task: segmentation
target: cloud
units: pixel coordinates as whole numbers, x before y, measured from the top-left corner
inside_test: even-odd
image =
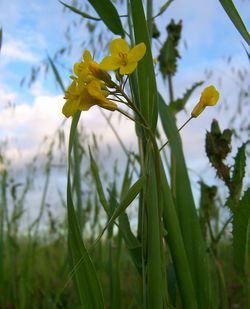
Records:
[[[24,41],[18,40],[10,40],[6,42],[3,42],[3,44],[1,52],[1,58],[3,58],[3,61],[6,62],[14,61],[17,62],[22,61],[20,62],[36,63],[39,61],[39,57],[31,50],[29,46],[24,43]]]
[[[6,154],[13,163],[17,165],[22,165],[32,159],[36,153],[41,143],[45,136],[52,137],[57,129],[65,118],[61,112],[64,101],[62,96],[49,96],[41,95],[36,97],[32,104],[23,103],[18,105],[14,108],[5,108],[0,111],[0,128],[1,136],[5,136],[8,141],[8,145]],[[100,151],[106,151],[108,144],[117,157],[121,154],[121,147],[118,143],[117,139],[115,135],[100,112],[99,107],[93,107],[87,112],[82,112],[80,125],[83,126],[86,135],[90,135],[93,133],[100,137]],[[134,125],[130,123],[127,119],[120,119],[115,112],[112,116],[112,123],[125,145],[130,149],[135,144],[136,138],[134,131]],[[66,139],[68,137],[71,120],[67,118],[64,128]],[[110,117],[110,112],[105,113]],[[13,98],[16,95],[12,94]]]

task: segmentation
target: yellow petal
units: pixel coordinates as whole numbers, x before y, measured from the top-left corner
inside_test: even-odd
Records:
[[[99,66],[101,69],[106,71],[111,70],[115,70],[119,68],[120,66],[119,59],[115,57],[111,56],[108,56],[104,57],[104,58],[99,65]]]
[[[89,110],[92,106],[97,104],[97,102],[95,98],[89,94],[87,87],[84,87],[81,94],[81,97],[80,97],[78,109],[84,111],[85,111]]]
[[[101,87],[100,81],[92,81],[88,84],[87,89],[89,94],[95,98],[102,98],[103,96],[102,92]]]
[[[133,48],[131,50],[128,54],[128,61],[136,62],[142,59],[145,54],[146,50],[146,45],[143,43],[141,43],[137,45]]]
[[[128,43],[124,40],[120,38],[119,39],[115,39],[111,41],[109,49],[112,56],[116,56],[119,55],[120,52],[125,54],[128,53],[129,49]]]
[[[79,76],[82,72],[86,72],[88,68],[86,63],[82,62],[78,62],[74,64],[74,66],[73,70],[75,74],[75,75]]]
[[[93,61],[93,59],[89,51],[87,50],[85,50],[83,54],[83,57],[84,61],[88,63],[88,62]]]
[[[120,67],[120,71],[119,69],[120,74],[124,75],[125,74],[130,74],[135,70],[137,66],[137,62],[129,62],[131,63],[127,63],[126,65]]]
[[[79,100],[67,100],[64,105],[62,109],[62,112],[67,118],[71,116],[75,113],[78,108]]]
[[[101,101],[99,105],[99,106],[108,110],[113,111],[117,109],[117,104],[107,99],[104,99],[106,100]]]
[[[214,86],[211,85],[211,86],[205,88],[202,93],[201,96],[200,101],[202,101],[205,106],[212,106],[216,104],[219,98],[219,93]]]

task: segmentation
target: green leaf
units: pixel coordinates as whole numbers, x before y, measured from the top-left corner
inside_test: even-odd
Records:
[[[176,113],[184,109],[185,106],[190,97],[195,89],[200,86],[205,82],[202,81],[200,82],[196,82],[198,83],[193,84],[191,88],[187,89],[183,96],[183,97],[178,99],[173,102],[170,102],[170,107],[174,113]]]
[[[181,229],[177,214],[177,211],[173,199],[165,172],[161,161],[161,175],[162,189],[161,187],[162,195],[162,201],[163,217],[164,225],[167,231],[167,237],[169,244],[173,263],[175,268],[175,272],[182,301],[184,308],[197,308],[197,301],[194,288],[194,283],[191,274],[191,269],[188,261],[188,257],[185,248]]]
[[[53,72],[55,76],[56,80],[60,87],[63,92],[65,92],[65,88],[63,84],[62,80],[58,71],[52,59],[48,56],[48,59],[51,66]]]
[[[210,278],[208,270],[208,264],[205,244],[203,239],[198,217],[194,201],[187,169],[183,152],[181,140],[178,130],[176,126],[175,119],[171,112],[170,108],[165,103],[162,97],[159,94],[159,111],[163,128],[168,138],[172,153],[172,155],[175,159],[176,163],[175,167],[176,171],[174,182],[175,192],[175,197],[176,205],[186,252],[188,259],[196,293],[199,308],[211,308],[212,304],[211,290],[209,288]]]
[[[113,33],[121,36],[124,37],[124,30],[118,13],[116,9],[110,0],[101,0],[103,1],[97,0],[88,0],[88,1],[93,7],[102,20],[105,24]]]
[[[141,176],[128,191],[119,205],[115,210],[106,226],[105,227],[98,238],[99,239],[110,225],[112,225],[114,222],[126,209],[134,200],[136,197],[140,192],[145,182],[146,178],[146,176]]]
[[[68,169],[67,192],[67,200],[68,222],[68,239],[69,251],[70,259],[72,267],[72,273],[74,277],[75,282],[81,305],[82,308],[91,309],[99,309],[104,308],[104,304],[102,292],[100,285],[94,266],[86,248],[82,240],[80,231],[74,208],[71,191],[70,168],[70,157],[73,145],[76,132],[77,126],[80,116],[80,112],[76,112],[72,120],[70,132],[68,151]]]
[[[100,285],[94,266],[81,238],[81,235],[72,200],[70,182],[68,178],[67,199],[68,219],[69,229],[68,240],[69,246],[69,250],[71,262],[73,267],[72,272],[73,273],[79,297],[82,308],[90,309],[95,308],[97,309],[104,308],[104,304],[103,297]]]
[[[243,183],[243,179],[245,175],[246,161],[246,144],[244,143],[238,150],[237,154],[235,158],[235,162],[233,170],[232,178],[232,182],[235,187],[234,190],[234,194],[238,196],[240,195]]]
[[[91,166],[91,170],[94,177],[95,182],[98,195],[100,201],[105,211],[108,215],[109,217],[111,214],[110,209],[109,209],[107,200],[105,196],[103,188],[99,174],[99,170],[97,165],[91,153],[91,151],[89,147],[89,151]]]
[[[94,17],[74,7],[63,2],[59,0],[59,2],[69,9],[75,13],[79,14],[80,15],[85,18],[97,21],[99,21],[102,19]]]
[[[224,9],[231,20],[235,26],[238,31],[239,31],[241,35],[250,46],[250,37],[249,33],[244,24],[232,0],[219,0]]]
[[[158,17],[159,16],[165,12],[169,6],[174,0],[170,0],[166,1],[166,2],[160,9],[158,14],[153,17],[154,18]]]
[[[158,100],[157,89],[154,71],[153,59],[151,51],[150,37],[149,36],[142,1],[140,0],[130,0],[132,16],[132,19],[134,27],[134,31],[135,43],[138,44],[144,42],[146,46],[146,53],[144,57],[138,64],[136,78],[131,79],[133,87],[133,92],[137,101],[135,102],[139,106],[141,111],[143,115],[147,121],[151,126],[153,130],[155,130],[157,121],[158,111]],[[138,89],[136,89],[136,85],[138,82]]]
[[[182,23],[181,21],[177,23],[176,24],[174,20],[171,20],[167,27],[168,36],[160,51],[159,58],[158,56],[160,67],[160,72],[161,72],[164,79],[165,79],[167,75],[173,75],[176,73],[177,69],[177,59],[180,58],[179,50],[178,49],[178,45],[181,37]]]
[[[250,188],[245,193],[243,197],[240,201],[238,207],[234,210],[233,221],[233,248],[234,260],[237,267],[241,272],[250,272]]]

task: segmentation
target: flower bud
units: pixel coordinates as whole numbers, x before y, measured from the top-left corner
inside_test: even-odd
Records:
[[[219,98],[219,93],[215,87],[211,85],[211,86],[205,88],[202,93],[200,99],[198,103],[194,108],[191,114],[192,117],[198,117],[202,112],[205,108],[207,106],[215,106]]]

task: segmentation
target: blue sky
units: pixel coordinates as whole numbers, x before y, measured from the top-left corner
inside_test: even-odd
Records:
[[[40,77],[29,89],[25,84],[21,89],[19,85],[22,78],[29,75],[31,68],[49,55],[53,55],[55,51],[65,43],[64,33],[68,24],[75,20],[76,26],[72,31],[73,41],[73,50],[70,56],[65,55],[62,59],[64,66],[69,69],[81,56],[83,49],[80,44],[84,38],[87,46],[89,41],[88,31],[79,24],[80,18],[73,13],[63,12],[62,5],[57,1],[24,0],[0,1],[0,25],[3,29],[3,44],[0,56],[0,141],[8,139],[9,147],[6,153],[17,165],[22,165],[30,160],[39,147],[39,143],[45,135],[52,135],[64,118],[61,112],[63,102],[63,96],[52,75],[48,74],[45,79],[42,73]],[[182,133],[186,155],[191,170],[200,171],[205,174],[208,164],[204,151],[204,136],[210,125],[211,121],[215,116],[226,127],[231,112],[225,113],[223,104],[227,100],[232,108],[237,96],[237,88],[235,84],[235,75],[226,60],[230,56],[235,69],[249,69],[249,63],[242,45],[243,40],[220,5],[219,1],[181,0],[175,0],[170,6],[166,13],[156,21],[161,31],[160,41],[164,41],[166,37],[165,27],[172,17],[177,21],[183,19],[183,33],[180,45],[181,57],[178,67],[178,72],[174,78],[175,96],[179,96],[196,81],[206,80],[205,85],[213,83],[219,88],[221,95],[220,106],[208,110],[185,128]],[[104,141],[110,144],[117,156],[121,156],[121,150],[115,138],[97,109],[93,108],[83,116],[83,121],[89,131],[104,135]],[[133,127],[125,120],[119,121],[114,118],[114,122],[122,139],[133,148],[134,137]],[[250,14],[249,1],[238,1],[234,1],[248,29],[250,28]],[[194,93],[187,106],[189,112],[197,102],[201,88]],[[158,85],[161,92],[167,97],[167,87],[160,79]],[[66,86],[68,82],[69,70],[61,70],[62,76]],[[177,119],[180,124],[189,116],[182,112]],[[206,79],[205,70],[213,70],[213,75],[208,81]],[[165,1],[155,1],[157,7],[161,6]],[[64,129],[67,136],[69,121]],[[241,87],[249,87],[249,80]],[[15,106],[6,108],[10,102]],[[108,30],[103,27],[104,36]],[[100,49],[100,56],[104,50]]]

